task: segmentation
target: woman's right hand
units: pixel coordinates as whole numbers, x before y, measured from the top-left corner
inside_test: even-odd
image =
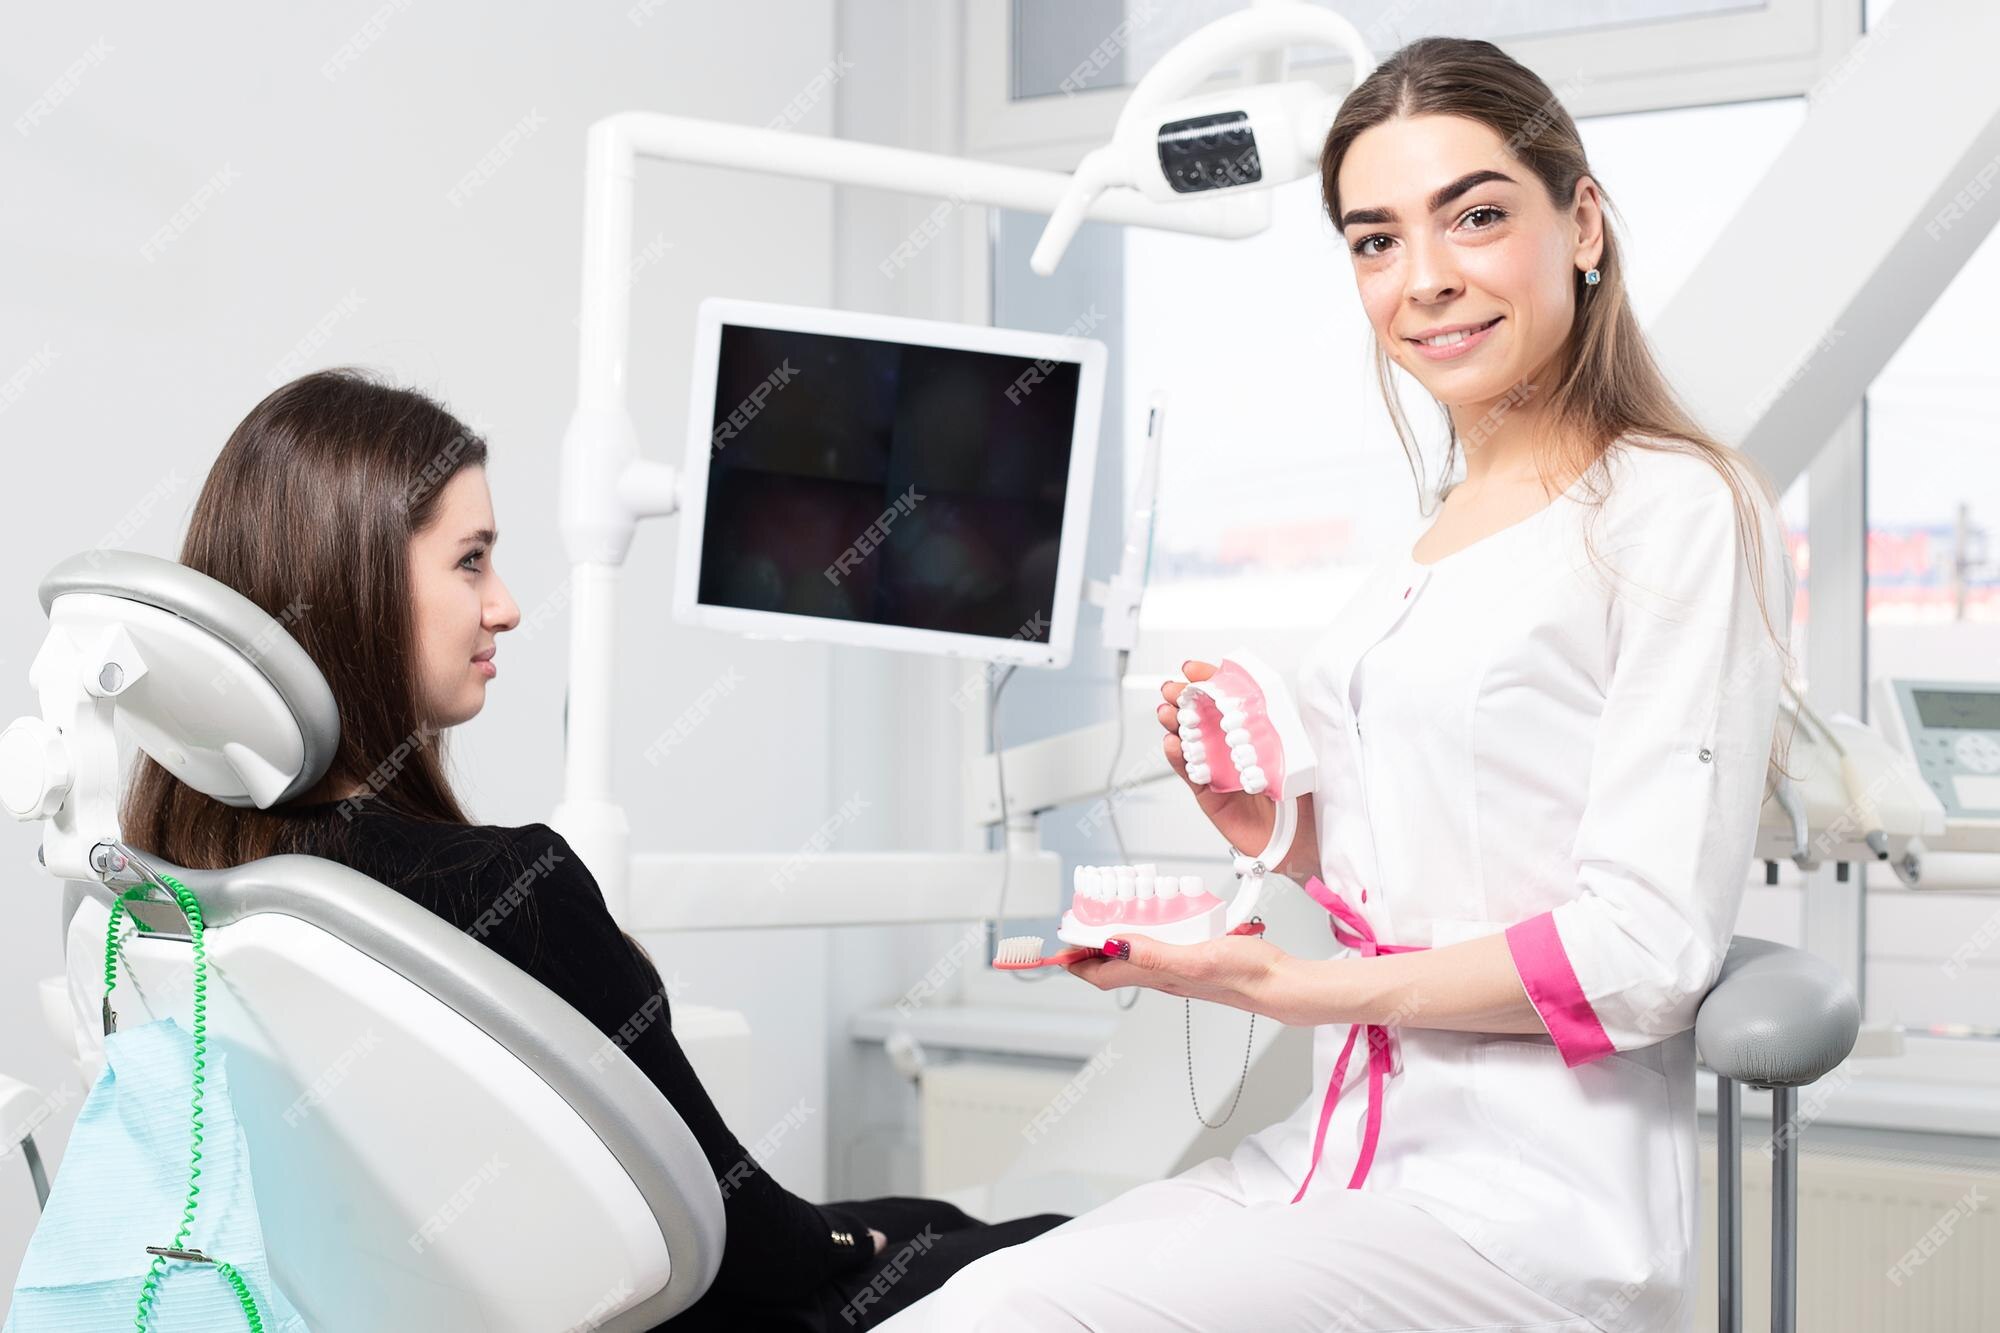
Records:
[[[1270,797],[1243,792],[1221,793],[1189,781],[1179,733],[1178,711],[1180,696],[1187,683],[1207,680],[1215,674],[1214,664],[1190,660],[1182,665],[1186,680],[1169,680],[1161,686],[1165,702],[1155,713],[1167,734],[1162,745],[1170,766],[1187,782],[1201,810],[1234,848],[1248,856],[1256,856],[1268,845],[1275,823],[1276,804]],[[1297,829],[1284,864],[1270,869],[1301,881],[1317,873],[1317,844],[1313,804],[1309,794],[1295,798],[1300,805]]]

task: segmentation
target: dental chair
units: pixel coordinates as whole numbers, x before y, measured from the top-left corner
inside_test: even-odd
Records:
[[[1698,1010],[1695,1032],[1698,1058],[1717,1078],[1717,1333],[1741,1333],[1743,1325],[1741,1085],[1772,1092],[1772,1143],[1771,1328],[1774,1333],[1795,1333],[1797,1317],[1798,1136],[1805,1125],[1797,1119],[1797,1092],[1837,1067],[1852,1052],[1860,1027],[1860,1005],[1854,990],[1831,964],[1809,952],[1753,937],[1734,937],[1717,981]]]
[[[307,791],[324,775],[338,740],[337,708],[321,673],[278,621],[228,587],[169,560],[100,549],[63,561],[40,585],[52,628],[30,671],[43,709],[0,732],[0,796],[16,818],[45,820],[42,864],[65,883],[62,912],[70,1015],[88,1077],[102,1066],[105,937],[112,901],[148,868],[177,878],[197,896],[207,928],[209,1058],[222,1055],[247,1143],[273,1276],[316,1333],[420,1329],[542,1333],[575,1328],[648,1330],[694,1303],[714,1277],[725,1237],[720,1193],[703,1154],[673,1107],[613,1041],[526,973],[396,891],[331,860],[285,854],[222,870],[187,870],[120,843],[115,808],[124,783],[113,724],[184,781],[227,805],[266,808]],[[168,1016],[189,1023],[192,973],[187,921],[165,894],[127,906],[149,930],[128,938],[115,1001],[120,1030]]]

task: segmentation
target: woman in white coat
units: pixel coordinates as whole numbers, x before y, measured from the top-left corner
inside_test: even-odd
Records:
[[[1446,410],[1451,440],[1443,504],[1378,564],[1305,663],[1298,696],[1321,774],[1287,873],[1327,908],[1346,955],[1308,962],[1252,937],[1178,949],[1135,937],[1072,969],[1098,987],[1146,986],[1317,1028],[1312,1092],[1294,1115],[1181,1176],[1141,1188],[1034,1241],[982,1260],[886,1327],[892,1333],[982,1330],[1605,1330],[1692,1330],[1698,1270],[1693,1018],[1728,949],[1770,768],[1783,761],[1776,725],[1792,583],[1769,483],[1743,456],[1706,436],[1672,398],[1634,320],[1604,205],[1572,121],[1541,80],[1488,43],[1427,38],[1381,65],[1344,103],[1322,154],[1323,203],[1345,243],[1380,352],[1385,392],[1415,469],[1422,465],[1388,384],[1390,362],[1412,374]],[[1255,851],[1272,827],[1269,799],[1193,788],[1200,807],[1236,847]],[[1168,683],[1160,720],[1173,734],[1179,682]],[[1185,778],[1178,735],[1167,735],[1166,755]]]

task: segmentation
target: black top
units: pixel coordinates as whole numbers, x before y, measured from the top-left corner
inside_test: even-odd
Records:
[[[874,1252],[863,1218],[844,1209],[816,1206],[791,1193],[761,1167],[725,1124],[672,1032],[666,990],[656,969],[615,923],[593,876],[560,835],[543,823],[514,828],[421,821],[370,805],[350,819],[337,819],[331,802],[283,810],[321,825],[308,838],[318,855],[343,863],[396,890],[483,942],[554,992],[586,1017],[651,1078],[686,1123],[714,1171],[723,1197],[727,1242],[714,1283],[685,1319],[692,1325],[720,1316],[728,1327],[767,1326],[771,1308],[818,1308],[829,1286],[862,1268]]]

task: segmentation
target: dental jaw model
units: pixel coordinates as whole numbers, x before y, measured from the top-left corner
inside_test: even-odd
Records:
[[[1237,849],[1235,866],[1241,882],[1223,920],[1224,931],[1240,927],[1256,913],[1267,875],[1285,860],[1297,831],[1299,799],[1314,791],[1317,763],[1295,706],[1277,674],[1253,655],[1240,650],[1224,657],[1209,680],[1187,684],[1180,695],[1178,725],[1189,781],[1217,792],[1268,796],[1275,804],[1274,826],[1266,846],[1254,858]]]
[[[1136,934],[1174,944],[1198,943],[1224,934],[1225,903],[1205,890],[1199,876],[1160,875],[1153,864],[1077,868],[1075,875],[1075,897],[1058,930],[1058,937],[1068,943],[1094,949],[1114,937]]]
[[[1223,658],[1210,680],[1187,684],[1181,693],[1178,723],[1189,780],[1218,792],[1268,796],[1275,804],[1274,826],[1266,846],[1254,857],[1235,849],[1239,886],[1227,906],[1204,888],[1198,876],[1161,876],[1154,865],[1077,868],[1073,903],[1062,919],[1057,936],[1072,948],[1044,958],[1042,937],[1024,936],[1001,940],[994,966],[1008,971],[1058,965],[1092,955],[1108,940],[1137,934],[1172,944],[1194,944],[1229,934],[1261,931],[1253,922],[1268,874],[1285,861],[1297,830],[1299,799],[1315,789],[1316,762],[1300,718],[1278,675],[1251,654],[1239,650]]]

